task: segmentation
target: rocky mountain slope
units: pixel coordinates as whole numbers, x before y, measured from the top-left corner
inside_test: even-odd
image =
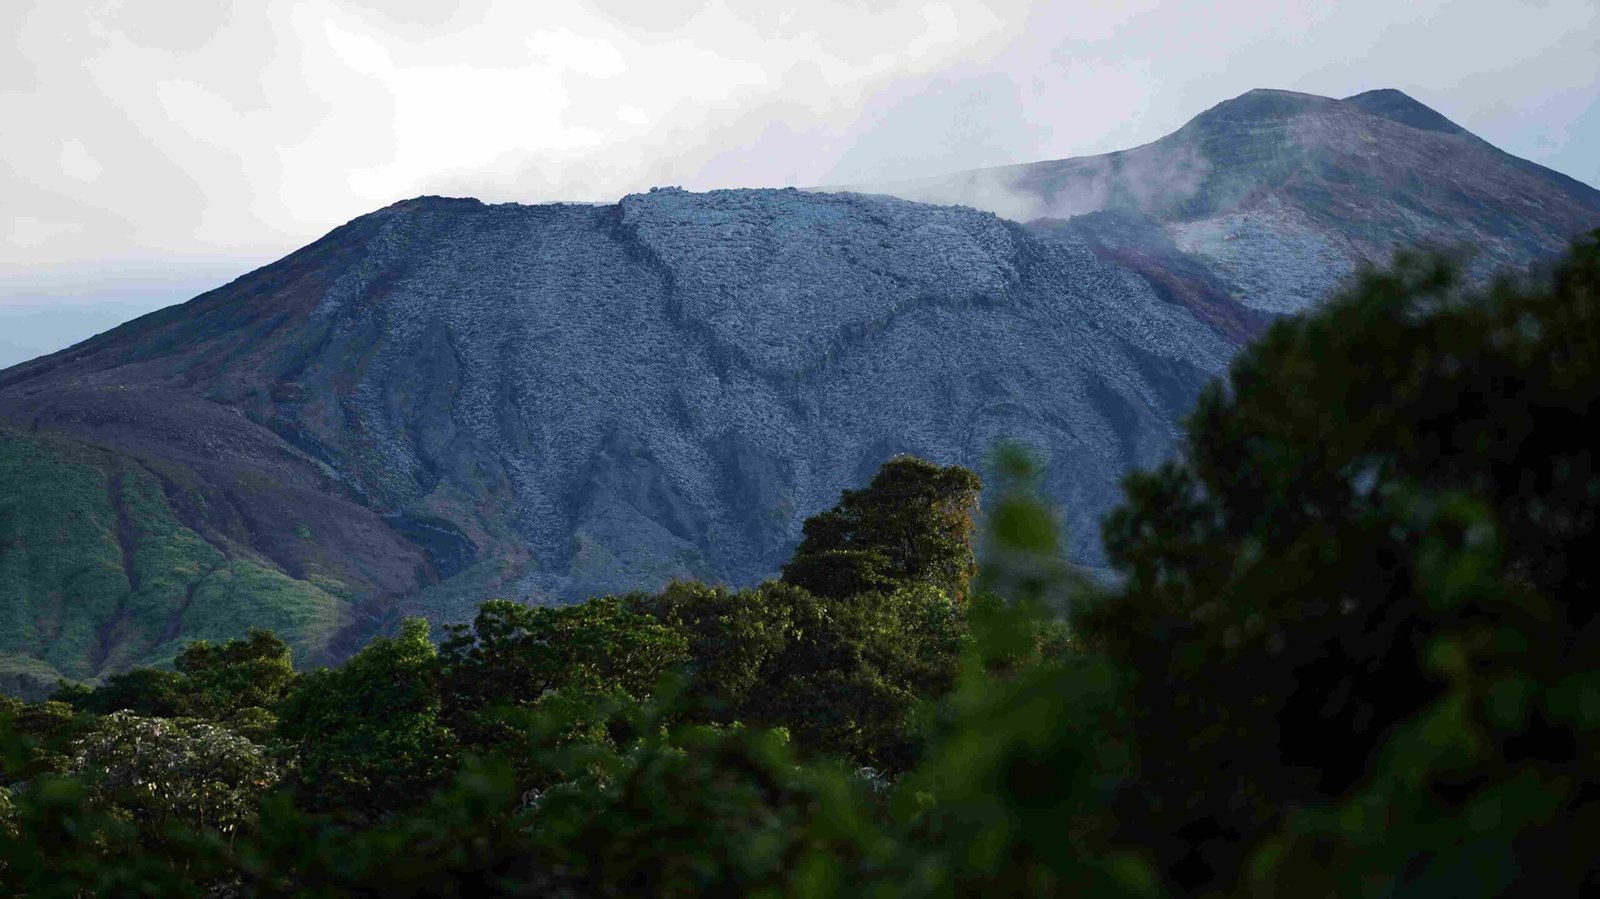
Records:
[[[37,694],[58,677],[85,679],[169,658],[181,643],[267,625],[290,639],[302,664],[337,658],[405,613],[456,621],[489,596],[556,602],[694,577],[745,585],[771,575],[798,539],[800,523],[900,451],[980,467],[997,439],[1016,438],[1046,453],[1045,490],[1062,505],[1076,562],[1099,565],[1097,518],[1114,502],[1121,473],[1166,459],[1195,393],[1273,313],[1302,306],[1372,253],[1415,238],[1475,234],[1495,259],[1522,262],[1600,220],[1600,200],[1386,95],[1335,101],[1264,92],[1218,107],[1163,142],[1095,162],[1046,163],[1005,177],[1012,195],[1038,198],[1030,213],[1064,216],[1088,184],[1100,193],[1096,213],[1017,224],[983,211],[878,196],[791,191],[649,192],[609,206],[484,204],[471,200],[416,198],[361,217],[298,252],[183,305],[153,313],[70,349],[0,372],[0,687]]]
[[[1097,562],[1096,521],[1123,470],[1165,458],[1195,390],[1229,358],[1227,342],[1129,271],[1100,261],[1076,240],[1045,240],[990,214],[875,197],[779,191],[683,192],[663,189],[606,206],[518,206],[424,197],[362,217],[298,253],[184,305],[145,317],[69,350],[0,373],[0,413],[11,481],[45,483],[73,478],[70,509],[56,487],[8,495],[0,509],[7,565],[30,574],[0,577],[7,653],[80,678],[171,652],[174,640],[205,635],[241,565],[280,577],[272,614],[242,605],[231,624],[275,623],[315,658],[404,611],[455,618],[489,595],[557,601],[693,577],[748,583],[772,574],[798,538],[799,523],[900,451],[977,466],[999,438],[1014,437],[1049,451],[1048,488],[1066,507],[1080,561]],[[95,555],[61,557],[48,515],[72,521]]]
[[[1249,335],[1273,315],[1298,311],[1316,302],[1364,262],[1385,263],[1396,249],[1428,245],[1466,253],[1471,269],[1481,274],[1520,268],[1563,251],[1572,237],[1600,224],[1600,190],[1501,151],[1398,90],[1377,90],[1342,99],[1257,89],[1209,109],[1172,134],[1145,146],[1110,154],[974,171],[913,182],[861,187],[928,203],[964,204],[1085,238],[1104,257],[1132,267],[1196,305],[1198,313],[1230,333]]]

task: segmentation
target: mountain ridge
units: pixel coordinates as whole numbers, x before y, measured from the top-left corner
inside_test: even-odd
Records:
[[[1475,279],[1562,253],[1571,238],[1600,223],[1600,189],[1503,152],[1400,91],[1382,88],[1342,99],[1258,88],[1204,110],[1176,131],[1149,144],[1113,153],[969,171],[908,182],[862,185],[858,188],[924,202],[965,204],[1019,221],[1064,220],[1105,212],[1140,217],[1187,258],[1212,271],[1235,303],[1266,314],[1305,310],[1364,264],[1383,264],[1396,249],[1431,246],[1463,255]]]
[[[1094,518],[1128,465],[1154,463],[1172,450],[1175,419],[1231,352],[1226,342],[1136,278],[1069,240],[1047,240],[989,214],[883,198],[780,190],[694,193],[662,189],[601,208],[410,200],[362,217],[299,252],[176,309],[153,314],[72,349],[7,371],[0,382],[0,422],[116,450],[145,466],[179,466],[196,480],[192,532],[291,575],[309,573],[344,584],[339,634],[319,636],[329,653],[408,610],[454,620],[490,594],[551,601],[650,586],[675,576],[748,583],[771,574],[798,537],[798,522],[899,451],[978,466],[995,439],[1017,435],[1054,449],[1057,490],[1086,499],[1074,512],[1079,556],[1095,559]]]
[[[155,312],[60,352],[0,371],[0,474],[30,489],[0,491],[0,683],[38,693],[56,676],[92,680],[131,664],[161,663],[186,638],[227,639],[258,623],[283,631],[303,664],[336,659],[408,613],[453,622],[490,596],[552,603],[690,577],[745,585],[772,574],[799,537],[799,524],[899,452],[980,468],[997,439],[1018,439],[1042,451],[1045,492],[1064,509],[1074,562],[1103,565],[1097,525],[1126,471],[1170,459],[1193,397],[1242,343],[1389,244],[1409,240],[1376,197],[1400,183],[1433,214],[1451,211],[1450,166],[1418,163],[1441,148],[1493,169],[1490,189],[1537,183],[1508,158],[1400,93],[1372,92],[1344,100],[1262,91],[1214,107],[1168,138],[1156,167],[1135,148],[1106,163],[1040,164],[1043,189],[1071,189],[1085,170],[1118,202],[1091,213],[1019,223],[967,205],[929,205],[882,195],[785,190],[649,191],[609,204],[487,204],[471,198],[414,197],[361,216],[291,254],[182,305]],[[1575,219],[1556,194],[1531,196],[1550,215],[1506,214],[1494,239],[1521,266]],[[1406,151],[1352,156],[1366,135]],[[1328,115],[1366,130],[1331,129]]]

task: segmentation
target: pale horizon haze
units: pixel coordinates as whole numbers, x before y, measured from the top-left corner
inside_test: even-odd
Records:
[[[1225,3],[1138,0],[1134,2],[754,3],[499,2],[383,3],[372,0],[264,0],[179,6],[138,0],[69,4],[12,0],[0,12],[12,48],[0,60],[0,367],[66,346],[135,316],[189,298],[295,249],[355,216],[418,194],[474,196],[491,202],[609,201],[658,184],[690,188],[809,186],[902,178],[1125,149],[1162,137],[1203,110],[1255,87],[1337,96],[1397,87],[1502,149],[1600,188],[1600,7],[1593,0]]]

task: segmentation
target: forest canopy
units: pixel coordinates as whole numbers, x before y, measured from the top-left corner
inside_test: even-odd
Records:
[[[296,673],[284,643],[268,633],[185,649],[172,670],[133,670],[92,688],[65,686],[48,702],[0,701],[0,884],[21,895],[795,895],[1482,895],[1577,892],[1600,885],[1600,867],[1583,835],[1600,831],[1600,636],[1593,598],[1600,485],[1593,438],[1600,378],[1600,231],[1577,243],[1553,273],[1471,290],[1444,259],[1412,255],[1365,274],[1315,313],[1279,321],[1202,394],[1179,459],[1131,477],[1102,534],[1117,580],[1091,582],[1061,562],[1056,517],[1029,489],[1036,468],[1021,449],[1000,451],[982,512],[974,473],[902,456],[812,520],[780,579],[741,591],[691,582],[554,609],[489,600],[472,621],[434,636],[420,619],[374,641],[337,668]]]

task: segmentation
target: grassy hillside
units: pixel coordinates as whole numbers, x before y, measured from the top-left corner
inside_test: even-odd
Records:
[[[206,510],[199,488],[166,471],[158,473],[135,458],[64,437],[0,429],[0,588],[0,688],[24,694],[40,693],[58,678],[89,681],[132,666],[164,664],[189,640],[236,637],[251,626],[268,627],[285,636],[300,657],[317,653],[348,618],[348,600],[342,583],[310,571],[295,579],[247,549],[207,532],[203,520],[183,521],[173,507]]]

